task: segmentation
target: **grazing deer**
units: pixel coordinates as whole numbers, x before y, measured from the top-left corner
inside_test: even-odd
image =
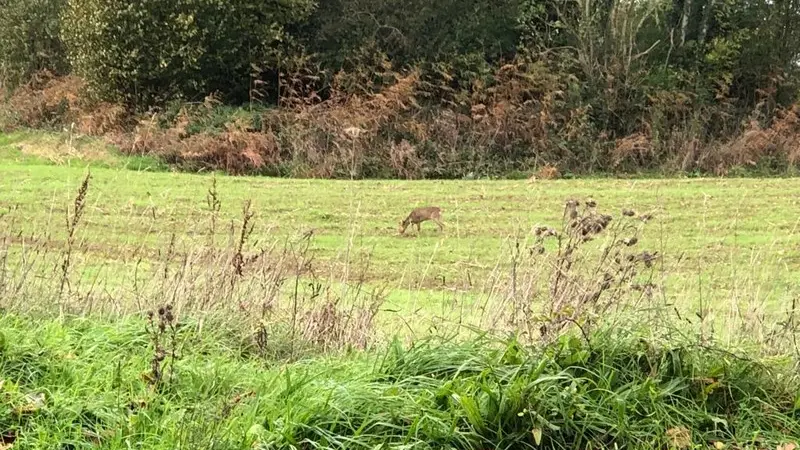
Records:
[[[441,221],[441,208],[433,206],[431,207],[422,207],[414,209],[400,224],[399,230],[400,234],[404,234],[406,229],[410,225],[416,225],[418,234],[420,231],[420,223],[429,220],[433,221],[438,225],[440,232],[443,228],[443,225]]]

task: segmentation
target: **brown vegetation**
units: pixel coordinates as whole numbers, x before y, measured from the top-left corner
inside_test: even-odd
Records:
[[[123,107],[103,102],[89,102],[85,96],[86,84],[76,76],[57,77],[45,70],[36,74],[26,83],[13,92],[3,109],[7,119],[2,122],[3,128],[8,129],[16,127],[45,128],[60,126],[76,126],[79,133],[95,135],[109,135],[123,130],[128,115]]]
[[[502,83],[489,88],[476,86],[466,103],[429,109],[416,100],[433,89],[421,80],[419,73],[393,74],[394,81],[374,93],[346,94],[338,85],[345,82],[341,74],[325,101],[306,92],[305,97],[285,97],[283,108],[225,112],[213,95],[200,105],[184,104],[175,115],[163,111],[142,115],[129,113],[122,106],[88,100],[83,81],[73,76],[59,78],[43,72],[15,91],[3,108],[3,129],[22,127],[38,128],[72,126],[81,134],[102,136],[129,155],[153,155],[184,170],[221,170],[233,174],[257,173],[319,178],[457,178],[478,175],[505,175],[524,171],[538,179],[560,178],[562,169],[580,173],[598,170],[622,171],[657,168],[670,171],[698,171],[718,175],[728,174],[731,169],[764,166],[771,170],[784,170],[799,163],[800,129],[797,105],[776,112],[773,120],[752,120],[728,140],[714,139],[689,130],[702,128],[702,124],[689,121],[667,134],[645,122],[642,131],[620,138],[586,128],[586,108],[568,108],[558,80],[543,67],[520,64],[502,65],[494,76]],[[203,125],[213,119],[217,126]]]

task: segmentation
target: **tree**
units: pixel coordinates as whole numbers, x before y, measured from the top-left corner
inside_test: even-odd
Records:
[[[253,65],[266,66],[277,64],[280,45],[287,37],[284,31],[286,25],[305,20],[315,7],[314,0],[172,0],[68,0],[62,35],[68,47],[69,58],[78,73],[104,98],[123,101],[132,106],[145,106],[175,98],[195,99],[218,90],[230,102],[247,100]]]

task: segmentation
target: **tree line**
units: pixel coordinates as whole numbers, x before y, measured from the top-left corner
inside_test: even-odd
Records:
[[[604,170],[622,166],[645,168],[670,164],[685,170],[713,169],[722,159],[775,155],[775,146],[787,145],[786,136],[755,151],[749,141],[732,156],[708,144],[740,136],[751,126],[765,133],[797,102],[800,69],[800,0],[397,0],[0,0],[0,81],[9,92],[41,70],[82,78],[97,99],[121,104],[135,112],[177,101],[199,102],[212,92],[223,104],[272,106],[293,110],[309,105],[343,102],[346,97],[373,98],[412,76],[413,87],[386,120],[424,120],[429,124],[451,117],[443,128],[471,131],[456,144],[489,147],[488,153],[452,156],[449,164],[466,157],[473,166],[484,161],[497,173],[547,163],[577,170]],[[435,129],[416,135],[404,126],[380,123],[375,133],[396,147],[406,142],[423,164],[444,150],[421,141],[448,131]],[[779,150],[779,157],[778,166],[794,163],[790,150]],[[465,168],[443,175],[464,176]]]

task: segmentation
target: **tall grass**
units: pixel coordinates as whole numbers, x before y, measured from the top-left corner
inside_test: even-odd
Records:
[[[382,351],[310,360],[274,366],[260,358],[242,357],[241,346],[221,329],[200,328],[189,318],[183,319],[177,333],[178,349],[174,374],[153,385],[150,362],[154,354],[139,319],[96,320],[66,319],[39,320],[6,313],[0,319],[0,332],[5,338],[0,359],[6,410],[0,417],[6,439],[21,448],[51,448],[67,445],[107,448],[248,448],[271,449],[312,448],[347,449],[359,448],[472,449],[499,448],[711,448],[774,448],[800,438],[800,424],[797,413],[798,378],[784,365],[766,366],[750,359],[680,339],[661,340],[645,329],[599,328],[586,341],[569,335],[545,347],[529,348],[516,341],[485,338],[463,341],[421,340],[410,348],[397,343]]]
[[[548,448],[772,448],[800,439],[800,397],[794,304],[781,322],[759,325],[764,337],[735,341],[743,346],[723,345],[702,317],[690,324],[659,297],[660,252],[639,248],[639,236],[653,214],[626,210],[611,214],[593,200],[568,200],[560,226],[533,225],[529,234],[513,241],[512,250],[476,293],[483,298],[467,316],[439,318],[437,336],[390,339],[378,326],[385,292],[365,282],[361,263],[347,256],[347,277],[321,274],[315,264],[311,232],[280,240],[252,241],[252,230],[259,225],[259,212],[246,201],[238,219],[228,224],[227,242],[164,235],[158,252],[147,253],[142,245],[119,266],[92,266],[91,237],[83,233],[76,213],[93,191],[87,176],[76,195],[62,246],[49,237],[6,232],[0,244],[0,391],[9,406],[0,413],[3,444],[35,448],[98,446],[102,448],[220,448],[302,449],[405,448],[423,449]],[[218,212],[225,197],[211,180],[205,222],[194,229],[221,228]],[[12,210],[0,218],[5,230],[14,230],[19,217]],[[140,220],[158,220],[155,210]]]
[[[82,233],[80,221],[90,184],[88,175],[75,196],[73,211],[67,218],[63,241],[47,236],[7,232],[0,243],[0,299],[5,309],[34,314],[49,314],[52,305],[60,305],[61,314],[111,316],[134,314],[143,317],[146,313],[170,305],[176,316],[191,315],[198,317],[201,329],[208,320],[218,325],[229,324],[251,339],[254,352],[294,357],[303,352],[305,346],[318,345],[331,350],[348,346],[367,347],[375,330],[373,326],[375,316],[384,299],[383,291],[359,284],[357,289],[341,290],[339,281],[316,274],[310,234],[253,243],[251,234],[258,218],[249,201],[244,203],[239,221],[228,224],[227,242],[185,240],[174,233],[151,237],[162,240],[155,252],[146,249],[143,243],[132,249],[119,249],[127,254],[112,262],[95,263],[91,237]],[[222,202],[212,182],[208,201],[207,226],[213,236]],[[0,218],[6,230],[14,230],[18,218],[13,212]],[[143,229],[153,229],[148,223],[158,219],[153,210],[139,219],[145,222]]]

